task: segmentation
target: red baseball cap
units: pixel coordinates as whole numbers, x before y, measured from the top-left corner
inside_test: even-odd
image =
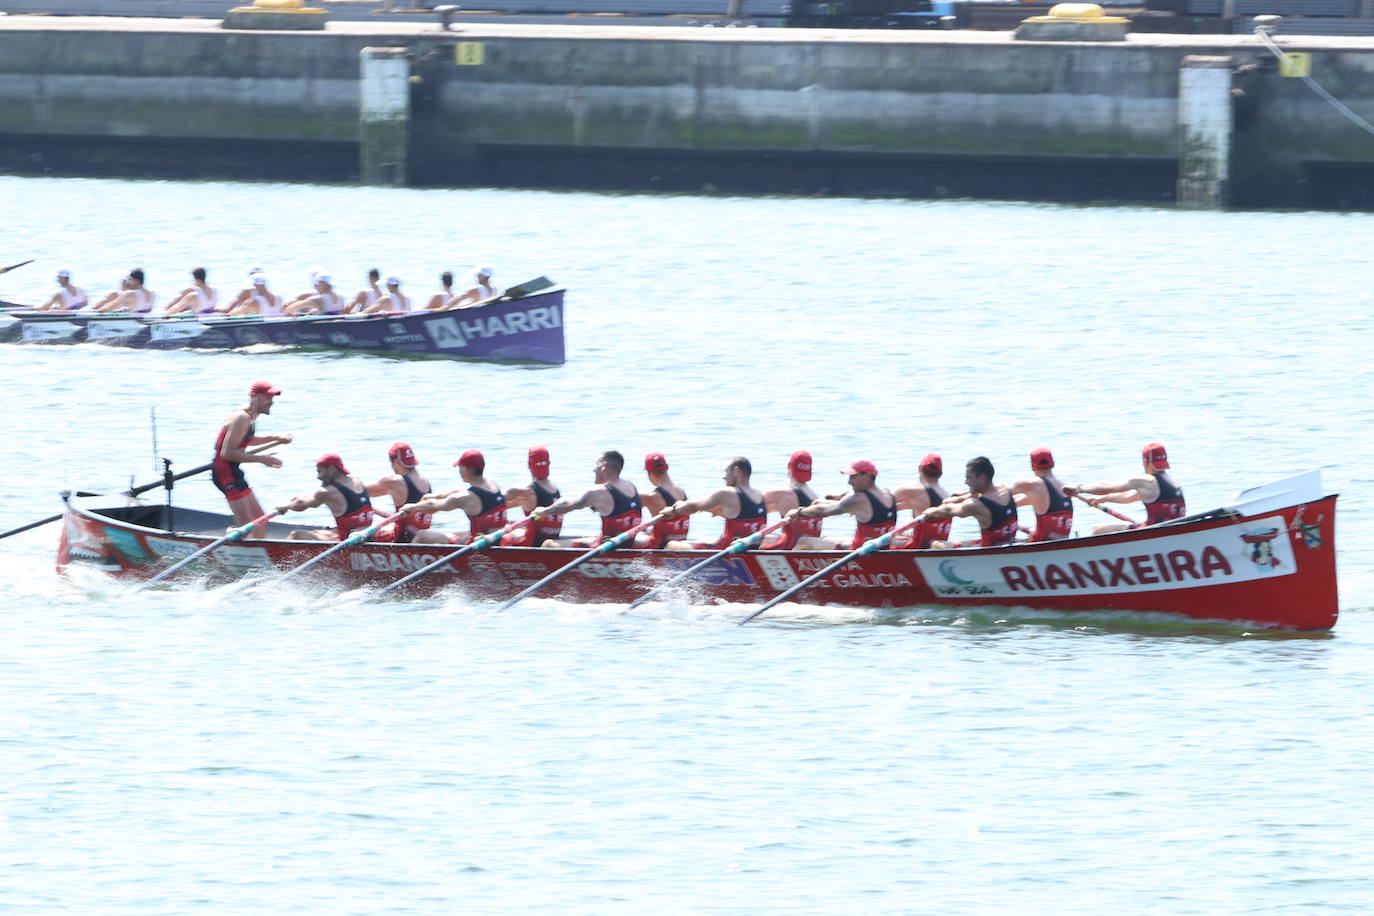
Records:
[[[528,466],[536,479],[545,479],[549,476],[550,456],[547,447],[541,446],[536,446],[529,449]]]
[[[922,458],[918,466],[919,470],[930,472],[937,476],[942,474],[942,459],[940,455],[935,453],[930,453]]]
[[[789,471],[794,478],[803,482],[809,481],[812,477],[812,455],[807,450],[797,450],[790,456],[788,464]]]
[[[408,443],[402,442],[397,442],[389,449],[388,454],[390,458],[399,462],[404,466],[413,468],[418,466],[418,461],[412,448]]]
[[[842,474],[850,475],[859,474],[866,474],[877,477],[878,471],[876,466],[873,462],[867,459],[860,459],[851,463],[849,467],[841,470]]]
[[[1055,462],[1052,453],[1048,448],[1042,447],[1037,447],[1030,452],[1030,460],[1032,469],[1049,469],[1055,467]]]
[[[335,467],[344,474],[350,474],[344,465],[340,456],[335,453],[326,453],[319,458],[316,463],[316,467],[329,466]]]
[[[268,382],[264,380],[258,380],[253,383],[250,388],[250,396],[258,396],[262,395],[275,396],[281,394],[281,391],[273,386]]]
[[[1162,469],[1168,469],[1170,466],[1166,450],[1163,445],[1157,442],[1152,442],[1143,447],[1142,452],[1142,458],[1155,468]]]
[[[463,452],[459,459],[453,463],[455,467],[466,467],[481,472],[485,467],[485,461],[484,457],[480,451],[475,449],[470,449]]]
[[[668,461],[662,453],[655,452],[645,455],[645,467],[646,471],[666,471],[669,467]]]

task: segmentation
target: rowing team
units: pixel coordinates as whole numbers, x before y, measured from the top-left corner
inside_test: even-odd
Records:
[[[770,512],[782,517],[780,533],[762,549],[850,550],[896,529],[899,510],[912,509],[914,518],[904,539],[894,539],[893,548],[920,549],[971,546],[948,541],[953,517],[975,519],[982,532],[977,547],[1013,544],[1019,532],[1018,507],[1029,506],[1037,517],[1030,541],[1060,540],[1071,535],[1074,495],[1091,504],[1143,502],[1148,526],[1185,515],[1184,492],[1171,480],[1165,446],[1152,442],[1142,449],[1142,473],[1120,482],[1066,487],[1054,474],[1055,460],[1046,447],[1030,452],[1032,476],[1006,487],[994,483],[994,466],[985,456],[966,462],[965,492],[950,494],[941,486],[942,460],[938,454],[927,454],[918,465],[920,484],[891,491],[877,486],[878,469],[870,459],[856,460],[840,472],[848,476],[849,493],[820,497],[811,488],[812,456],[805,450],[794,452],[787,463],[788,486],[765,492],[753,487],[751,461],[737,456],[724,467],[723,487],[693,500],[670,478],[667,458],[657,451],[646,456],[644,466],[653,489],[642,492],[623,477],[624,457],[617,451],[602,452],[593,469],[594,486],[575,497],[564,497],[550,478],[550,451],[541,445],[529,449],[530,483],[503,491],[487,478],[483,453],[469,448],[454,462],[464,486],[436,496],[410,444],[398,441],[388,451],[391,473],[368,485],[350,473],[339,454],[325,454],[315,464],[320,487],[276,507],[277,514],[326,506],[335,518],[335,528],[291,532],[293,538],[336,540],[373,527],[370,540],[401,543],[458,544],[508,527],[507,509],[520,508],[531,521],[503,543],[507,546],[589,547],[642,527],[646,507],[655,522],[626,546],[648,549],[719,549],[765,528]],[[261,380],[250,387],[250,406],[231,415],[219,433],[213,477],[242,525],[262,516],[239,464],[249,460],[280,468],[280,459],[247,449],[290,442],[290,437],[256,437],[253,420],[269,411],[280,390]],[[586,508],[600,516],[600,534],[590,538],[560,538],[564,514]],[[713,543],[689,540],[690,516],[707,511],[724,518],[724,532]],[[824,517],[853,515],[857,527],[851,540],[821,537]],[[431,528],[435,512],[462,511],[469,521],[467,534],[448,534]],[[390,497],[397,518],[377,528],[373,497]],[[1097,526],[1094,534],[1134,526],[1128,523]]]
[[[207,270],[199,266],[191,272],[192,284],[173,296],[161,315],[294,317],[317,314],[327,315],[396,313],[461,308],[481,304],[500,295],[491,282],[492,268],[483,266],[474,270],[474,286],[456,292],[452,272],[441,273],[439,290],[420,306],[402,291],[403,282],[398,276],[387,277],[384,288],[380,283],[381,274],[376,268],[368,271],[366,284],[347,304],[334,287],[330,274],[318,270],[310,275],[310,288],[289,300],[271,290],[267,276],[257,267],[250,271],[247,284],[231,300],[222,303],[217,290],[207,284]],[[67,312],[153,314],[158,297],[147,287],[145,273],[137,267],[121,280],[120,287],[92,303],[82,289],[72,284],[70,270],[57,271],[58,292],[35,310]]]

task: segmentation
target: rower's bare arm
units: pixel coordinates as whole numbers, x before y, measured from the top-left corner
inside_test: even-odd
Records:
[[[892,491],[895,501],[895,506],[897,510],[909,509],[919,513],[930,507],[929,497],[924,486],[920,487],[898,487]]]
[[[321,487],[309,496],[298,496],[276,508],[279,515],[289,511],[304,511],[325,504],[333,491]]]
[[[401,491],[399,475],[393,475],[384,476],[374,483],[365,486],[368,497],[392,496]]]
[[[768,491],[764,494],[766,508],[769,513],[774,513],[781,516],[798,507],[798,501],[795,493],[791,488]]]
[[[513,487],[506,490],[504,496],[508,506],[521,509],[528,515],[534,508],[536,500],[535,494],[532,488],[526,487],[517,488]]]
[[[828,517],[841,514],[851,513],[860,506],[859,493],[852,493],[837,500],[829,496],[818,500],[794,513],[794,517],[813,518]]]
[[[604,487],[598,487],[585,492],[581,496],[574,498],[569,497],[561,498],[542,510],[544,516],[560,515],[583,508],[591,508],[599,511],[609,497]]]

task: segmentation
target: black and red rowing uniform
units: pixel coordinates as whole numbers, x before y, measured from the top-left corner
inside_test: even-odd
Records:
[[[345,499],[345,510],[343,514],[336,516],[336,531],[341,541],[354,532],[368,527],[371,523],[373,509],[366,491],[357,492],[342,483],[336,481],[329,485],[336,488]]]
[[[1047,511],[1036,515],[1036,525],[1029,539],[1032,542],[1053,541],[1067,538],[1071,534],[1073,519],[1073,503],[1063,492],[1062,488],[1051,485],[1048,479],[1041,478],[1041,482],[1045,485],[1048,494]]]
[[[601,517],[601,535],[593,542],[593,546],[633,528],[642,522],[642,504],[637,490],[628,497],[609,483],[603,484],[613,499],[611,512]]]
[[[222,428],[217,436],[212,464],[212,479],[215,485],[225,496],[228,502],[234,502],[248,497],[252,492],[247,482],[239,462],[233,462],[224,458],[222,454],[225,439],[228,429],[227,425]],[[244,437],[236,446],[240,449],[246,448],[255,435],[255,424],[250,422]]]
[[[1176,486],[1161,473],[1152,474],[1158,484],[1159,494],[1156,499],[1145,504],[1147,515],[1144,525],[1151,525],[1182,517],[1186,514],[1186,504],[1182,489]]]
[[[895,499],[890,492],[882,491],[887,497],[886,503],[876,495],[873,489],[862,491],[869,501],[871,509],[869,522],[858,522],[850,550],[857,549],[868,541],[890,532],[895,526],[897,515]]]
[[[725,521],[722,536],[714,542],[698,543],[692,545],[697,549],[721,550],[730,545],[733,541],[757,532],[766,525],[767,508],[763,498],[754,501],[742,487],[732,487],[737,492],[740,508],[739,514]]]
[[[910,541],[902,545],[902,549],[928,549],[935,541],[948,541],[952,526],[952,517],[935,520],[924,520],[912,526]],[[929,507],[940,506],[944,498],[932,486],[924,486]]]
[[[680,515],[655,523],[648,531],[648,540],[643,549],[663,549],[669,541],[685,539],[690,529],[691,515]],[[663,501],[665,507],[671,506],[678,500],[664,487],[656,485],[655,490]],[[685,492],[682,499],[687,499]]]
[[[557,538],[561,532],[563,523],[563,516],[558,515],[543,518],[525,525],[507,539],[503,539],[503,546],[521,547],[540,546],[545,540]],[[535,495],[535,504],[536,510],[553,504],[562,495],[556,487],[544,487],[542,479],[536,479],[531,482],[531,488]]]
[[[479,513],[469,516],[470,539],[505,527],[507,523],[506,504],[504,495],[498,490],[489,490],[471,484],[467,489],[479,499]]]
[[[781,536],[765,545],[763,549],[792,549],[801,537],[820,537],[824,519],[820,518],[795,517],[782,526]],[[802,487],[792,487],[799,508],[804,508],[815,502]]]
[[[417,533],[431,527],[433,517],[432,513],[422,512],[410,512],[404,514],[394,522],[396,534],[395,543],[412,543]],[[428,495],[430,491],[421,491],[408,475],[402,474],[401,478],[406,487],[406,496],[403,502],[396,503],[395,508],[399,510],[402,506],[419,501]]]
[[[991,518],[990,525],[981,531],[980,547],[999,546],[1013,543],[1019,530],[1017,508],[1014,498],[1009,491],[1007,504],[1000,504],[986,497],[977,497],[988,510]]]

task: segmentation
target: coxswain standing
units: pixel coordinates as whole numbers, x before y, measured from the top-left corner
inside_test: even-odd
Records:
[[[694,549],[721,550],[736,540],[759,531],[766,525],[767,507],[764,494],[751,485],[752,465],[746,457],[736,457],[724,468],[723,479],[726,486],[702,498],[677,502],[666,510],[670,516],[685,516],[701,511],[711,511],[725,518],[723,534],[714,542],[671,541],[665,547],[673,550]]]
[[[645,471],[654,490],[640,493],[641,503],[651,516],[656,516],[667,508],[688,498],[686,492],[673,482],[668,473],[669,463],[662,453],[654,452],[645,456]],[[686,539],[690,526],[690,515],[680,515],[656,523],[636,538],[635,547],[646,549],[664,549],[670,541]]]
[[[840,472],[847,475],[852,492],[848,495],[836,500],[824,498],[788,513],[789,518],[820,518],[843,514],[853,515],[857,522],[854,536],[851,540],[808,537],[799,538],[794,549],[805,550],[857,549],[867,541],[885,534],[894,528],[897,514],[895,497],[888,490],[876,487],[877,467],[871,460],[859,459]]]
[[[316,461],[317,474],[322,486],[312,493],[294,498],[278,507],[277,514],[284,514],[289,511],[302,511],[322,505],[328,508],[335,518],[335,529],[295,529],[288,535],[291,540],[341,541],[355,532],[366,528],[372,523],[373,509],[365,486],[361,480],[350,475],[340,456],[334,453],[327,453]]]
[[[893,491],[898,509],[911,509],[914,517],[918,517],[927,510],[943,503],[949,495],[939,482],[942,472],[942,459],[939,454],[931,453],[925,456],[918,465],[919,485],[914,487],[900,487]],[[927,549],[937,542],[948,540],[953,520],[946,518],[938,520],[925,520],[912,527],[906,540],[893,546],[902,549]]]
[[[601,518],[601,530],[598,536],[591,538],[565,539],[548,539],[539,546],[549,547],[588,547],[595,546],[638,525],[642,520],[642,506],[638,490],[633,483],[621,478],[624,465],[623,455],[616,450],[603,452],[594,467],[594,480],[597,485],[575,498],[560,498],[544,510],[546,515],[559,516],[581,508],[593,509]]]
[[[788,463],[788,488],[765,492],[765,501],[769,512],[784,516],[796,509],[810,505],[819,499],[809,485],[813,472],[813,459],[808,450],[798,450],[791,454]],[[824,521],[820,518],[805,518],[793,517],[783,527],[779,537],[763,545],[762,549],[770,550],[791,549],[800,537],[820,537]]]
[[[396,510],[421,500],[433,492],[430,483],[418,470],[418,460],[411,446],[404,442],[397,442],[387,451],[392,473],[367,486],[368,497],[390,496]],[[378,531],[375,540],[386,540],[396,543],[412,543],[418,533],[430,527],[433,517],[428,513],[419,512],[406,514]]]
[[[269,383],[261,380],[251,384],[249,405],[234,412],[226,419],[217,436],[212,464],[212,480],[227,500],[236,525],[241,526],[263,515],[263,511],[241,468],[242,463],[259,463],[272,468],[282,467],[281,459],[269,454],[252,454],[245,450],[253,446],[268,444],[285,445],[293,441],[291,436],[257,436],[255,430],[256,418],[270,414],[275,396],[282,392]],[[264,521],[253,528],[252,537],[261,537],[266,531],[268,522]]]
[[[51,310],[74,311],[87,307],[87,298],[84,290],[76,287],[70,282],[70,272],[65,269],[57,271],[56,278],[59,289],[47,302],[39,306],[34,310],[43,311]]]
[[[204,314],[216,311],[218,303],[218,295],[215,289],[207,285],[207,270],[201,266],[192,270],[193,284],[179,292],[168,304],[165,311],[166,316],[183,313]]]
[[[1064,488],[1066,495],[1086,494],[1088,504],[1095,506],[1105,503],[1129,503],[1139,501],[1145,505],[1147,516],[1145,521],[1134,525],[1125,523],[1108,523],[1095,526],[1092,533],[1099,534],[1156,524],[1186,515],[1186,504],[1182,489],[1175,484],[1167,471],[1170,466],[1165,446],[1153,441],[1142,448],[1142,461],[1144,474],[1118,483],[1109,483]]]
[[[546,446],[530,447],[528,454],[528,465],[533,479],[526,488],[509,488],[505,495],[508,506],[521,508],[527,516],[556,502],[561,496],[560,490],[550,478],[550,454]],[[540,519],[529,523],[519,529],[503,542],[503,546],[524,547],[540,545],[547,540],[558,538],[562,528],[563,516],[553,516],[546,518],[541,515]]]
[[[1056,464],[1049,448],[1039,447],[1030,452],[1030,464],[1035,477],[1018,481],[1010,487],[1018,506],[1030,506],[1036,514],[1036,526],[1028,539],[1032,542],[1053,541],[1067,538],[1071,534],[1073,522],[1073,503],[1064,491],[1064,486],[1052,471]]]
[[[408,513],[434,513],[443,511],[462,510],[468,517],[470,530],[468,534],[457,533],[449,535],[433,529],[421,530],[415,536],[414,543],[438,543],[461,544],[470,542],[473,538],[506,527],[506,500],[499,488],[485,479],[485,458],[476,448],[464,451],[454,465],[459,468],[461,480],[467,485],[466,489],[457,489],[441,496],[429,496],[401,507],[401,511]]]
[[[966,463],[965,481],[969,490],[968,494],[950,498],[938,506],[924,511],[918,517],[922,522],[964,517],[975,518],[981,529],[980,546],[986,547],[1007,545],[1013,543],[1019,530],[1017,506],[1011,491],[993,482],[995,468],[988,458],[979,456]],[[930,547],[940,549],[957,546],[943,541],[936,541]]]

